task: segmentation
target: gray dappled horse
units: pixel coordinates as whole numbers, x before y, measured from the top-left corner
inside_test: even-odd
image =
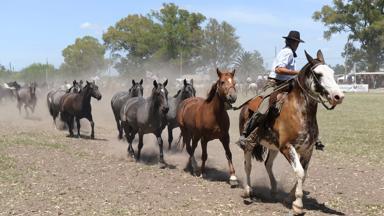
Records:
[[[91,96],[99,100],[103,97],[99,91],[98,86],[94,82],[90,82],[86,81],[86,86],[82,89],[80,93],[67,93],[62,96],[60,104],[60,116],[62,120],[66,122],[69,129],[69,137],[74,137],[73,130],[73,122],[75,117],[77,125],[77,137],[80,137],[80,119],[85,118],[90,122],[92,131],[91,132],[91,139],[94,139],[94,123],[91,111]]]
[[[27,108],[29,108],[33,114],[37,101],[36,93],[36,89],[37,85],[36,82],[31,82],[25,87],[20,88],[17,92],[17,107],[19,110],[20,115],[21,113],[21,107],[24,103],[24,108],[27,116],[29,116],[29,113]]]
[[[193,80],[192,78],[189,84],[186,79],[184,79],[182,88],[178,91],[176,95],[168,100],[169,106],[169,110],[166,116],[167,118],[168,139],[169,145],[169,149],[171,148],[171,144],[173,140],[173,136],[172,131],[174,128],[179,127],[177,121],[176,117],[177,113],[177,109],[180,103],[186,99],[191,97],[195,97],[196,93],[196,91],[193,86]]]
[[[115,119],[117,125],[118,133],[119,131],[118,138],[122,140],[123,133],[123,129],[121,126],[121,120],[120,116],[121,110],[126,102],[127,102],[127,100],[133,97],[142,97],[143,95],[143,88],[142,83],[143,85],[143,81],[141,78],[140,82],[135,82],[135,80],[132,80],[132,86],[128,91],[124,91],[118,92],[114,94],[111,100],[111,106]]]
[[[128,100],[121,111],[121,119],[122,123],[121,125],[124,129],[125,134],[128,142],[128,154],[132,157],[134,157],[134,151],[132,147],[132,142],[137,132],[139,135],[139,140],[137,160],[140,160],[140,156],[143,145],[143,138],[144,134],[153,133],[157,138],[158,146],[159,144],[160,158],[159,163],[161,168],[165,168],[165,164],[163,156],[163,142],[161,136],[161,132],[165,127],[167,122],[166,119],[166,114],[169,110],[168,101],[168,92],[166,88],[168,81],[167,79],[162,85],[155,80],[153,82],[154,87],[153,87],[151,95],[147,98],[139,97],[132,98]]]
[[[47,104],[49,112],[52,117],[55,124],[56,124],[56,119],[59,115],[60,111],[60,102],[63,95],[67,93],[80,93],[80,92],[82,88],[83,81],[81,79],[79,83],[75,80],[74,79],[73,84],[70,88],[66,90],[61,88],[49,91],[47,94]]]

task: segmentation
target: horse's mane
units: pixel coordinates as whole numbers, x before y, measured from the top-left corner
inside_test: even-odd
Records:
[[[207,102],[211,102],[214,97],[216,94],[217,86],[217,82],[215,82],[212,86],[205,101]]]
[[[181,90],[177,90],[179,91],[172,97],[177,98],[181,92]]]

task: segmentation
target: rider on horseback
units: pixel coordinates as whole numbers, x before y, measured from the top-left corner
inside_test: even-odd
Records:
[[[300,39],[300,33],[297,31],[290,31],[288,36],[284,37],[286,45],[278,54],[273,64],[273,69],[269,75],[268,80],[261,93],[260,92],[260,96],[264,98],[272,94],[280,84],[295,77],[299,73],[296,69],[295,65],[296,51],[300,42],[305,42]],[[269,99],[264,99],[258,108],[249,119],[245,124],[243,131],[238,142],[241,148],[246,149],[252,149],[257,144],[253,141],[255,140],[256,133],[252,133],[256,127],[258,127],[265,119],[271,106]],[[322,145],[320,141],[316,142],[316,147],[322,149],[317,145]]]

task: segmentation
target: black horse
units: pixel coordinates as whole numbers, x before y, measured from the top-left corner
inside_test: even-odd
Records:
[[[94,82],[90,82],[86,81],[86,86],[82,89],[80,93],[67,93],[62,96],[60,104],[60,116],[62,120],[66,122],[69,129],[69,136],[72,137],[74,136],[73,131],[73,124],[74,118],[76,119],[78,134],[77,132],[77,136],[80,137],[80,118],[84,118],[88,119],[92,127],[91,136],[92,140],[94,137],[94,124],[91,111],[91,96],[99,100],[103,97],[102,96],[98,89],[98,86]]]
[[[159,163],[163,169],[165,166],[163,155],[163,142],[160,134],[166,125],[166,114],[169,110],[168,101],[168,92],[166,88],[168,81],[167,79],[162,85],[155,80],[153,82],[154,86],[152,90],[151,96],[147,98],[139,97],[132,98],[127,101],[122,110],[121,115],[122,126],[129,144],[128,149],[128,154],[134,158],[134,151],[132,147],[132,142],[137,132],[139,135],[139,140],[137,160],[140,160],[140,156],[143,145],[143,134],[152,133],[156,135],[160,153],[160,158]]]
[[[33,113],[35,109],[37,101],[36,93],[36,89],[37,85],[36,82],[31,82],[26,86],[21,88],[16,92],[17,96],[17,107],[19,110],[20,115],[21,113],[21,107],[24,103],[24,108],[27,116],[29,116],[29,113],[27,108],[29,108],[31,111]]]
[[[78,83],[75,79],[73,82],[73,86],[67,90],[61,89],[52,90],[47,93],[47,104],[49,112],[53,119],[54,123],[56,123],[56,119],[58,116],[60,112],[60,103],[62,96],[66,94],[67,93],[78,93],[81,91],[82,87],[82,80],[79,82]]]
[[[121,110],[124,105],[127,101],[129,99],[133,97],[142,97],[143,95],[143,88],[142,83],[143,85],[143,81],[142,78],[140,82],[135,82],[135,80],[132,80],[132,87],[127,91],[117,92],[119,93],[114,94],[114,95],[111,100],[111,106],[116,122],[118,131],[119,133],[117,138],[122,139],[123,133],[123,129],[121,126],[121,120],[120,116]]]
[[[169,149],[171,148],[171,144],[173,140],[173,136],[172,132],[174,128],[179,127],[177,121],[176,117],[177,113],[177,109],[180,103],[184,100],[191,97],[195,97],[196,93],[196,91],[193,86],[193,80],[192,78],[189,84],[185,78],[183,84],[183,86],[177,93],[174,97],[170,98],[169,99],[168,104],[169,102],[169,110],[166,116],[167,118],[168,138],[169,145]]]

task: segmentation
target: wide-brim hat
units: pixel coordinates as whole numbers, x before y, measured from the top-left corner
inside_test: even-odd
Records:
[[[286,35],[285,38],[283,35],[283,38],[293,40],[304,43],[304,41],[300,39],[300,33],[297,31],[290,31],[287,37]]]

